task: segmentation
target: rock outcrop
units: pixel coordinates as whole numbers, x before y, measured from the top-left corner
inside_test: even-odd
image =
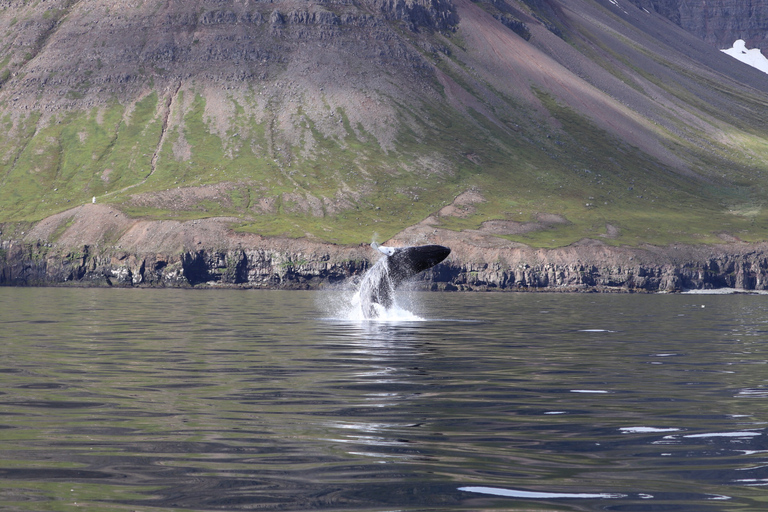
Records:
[[[394,68],[421,69],[427,65],[417,51],[401,41],[392,27],[404,26],[414,33],[452,30],[459,20],[451,0],[368,0],[361,2],[322,2],[298,4],[289,1],[261,2],[220,2],[204,0],[123,6],[115,6],[108,2],[74,2],[70,0],[50,0],[30,6],[28,2],[2,2],[4,35],[0,36],[0,100],[12,99],[18,112],[55,112],[97,107],[116,98],[123,100],[143,96],[149,88],[159,91],[177,90],[180,84],[232,88],[246,81],[270,85],[293,62],[311,68],[322,60],[323,48],[331,47],[350,60],[346,69],[364,66],[367,61]],[[320,86],[334,83],[335,78],[320,81]]]
[[[0,285],[33,286],[77,285],[82,286],[161,287],[224,286],[275,289],[314,289],[333,284],[362,273],[369,266],[360,248],[334,249],[307,254],[282,250],[273,247],[220,250],[205,249],[169,254],[156,253],[142,254],[123,252],[97,252],[95,248],[87,245],[65,252],[58,251],[46,244],[19,244],[5,241],[0,246]],[[349,259],[340,259],[341,254],[349,254]]]
[[[318,289],[330,286],[352,285],[379,256],[366,244],[344,246],[306,240],[271,238],[232,232],[226,218],[186,221],[135,221],[100,205],[85,205],[45,221],[22,233],[6,233],[0,241],[0,285],[61,285],[143,287],[237,287],[279,289]],[[735,242],[720,245],[616,247],[592,239],[557,249],[536,249],[481,232],[459,232],[416,225],[404,231],[388,242],[393,245],[436,243],[452,247],[450,258],[422,275],[416,285],[433,290],[586,291],[670,292],[691,289],[734,288],[748,290],[768,290],[768,243],[754,244]],[[116,239],[108,240],[109,233],[122,232]]]
[[[600,291],[648,292],[673,292],[685,290],[707,290],[723,288],[733,288],[747,290],[765,290],[768,286],[768,246],[740,244],[709,248],[685,246],[628,248],[606,246],[598,241],[561,249],[547,250],[518,249],[509,251],[495,262],[452,262],[437,271],[433,279],[447,289],[495,290]]]
[[[768,51],[768,1],[734,0],[722,0],[715,2],[690,2],[682,0],[631,0],[639,7],[658,12],[686,30],[721,49],[730,48],[737,39],[744,39],[748,48],[759,48],[764,52]]]
[[[453,28],[458,22],[458,17],[454,6],[451,0],[369,0],[370,4],[384,14],[386,18],[402,21],[412,30],[423,28],[434,30],[443,30]]]

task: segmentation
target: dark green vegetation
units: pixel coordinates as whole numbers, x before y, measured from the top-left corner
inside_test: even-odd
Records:
[[[142,87],[94,93],[96,79],[109,62],[106,55],[65,88],[66,108],[34,108],[45,96],[46,86],[31,87],[22,77],[34,74],[57,27],[76,21],[79,11],[66,2],[67,16],[56,10],[57,24],[37,40],[33,56],[16,61],[10,43],[0,55],[0,71],[13,69],[16,79],[5,73],[0,106],[0,222],[29,224],[95,199],[137,218],[184,220],[216,216],[233,217],[236,229],[266,235],[315,238],[336,243],[357,243],[377,236],[381,241],[433,215],[437,226],[454,230],[478,229],[489,219],[527,223],[552,213],[568,220],[537,231],[497,233],[501,237],[540,247],[561,246],[597,236],[612,244],[714,243],[732,237],[751,242],[768,238],[768,217],[763,202],[768,184],[768,109],[763,91],[738,82],[739,64],[726,62],[712,49],[718,72],[669,49],[642,30],[642,26],[583,1],[612,31],[571,13],[537,9],[535,3],[508,1],[458,7],[459,24],[442,31],[437,25],[410,31],[400,20],[380,19],[376,29],[390,37],[370,43],[392,52],[390,68],[347,57],[323,66],[336,66],[332,79],[301,82],[291,66],[305,56],[291,45],[298,30],[289,20],[303,18],[286,11],[279,32],[265,10],[251,30],[268,65],[264,74],[215,82],[187,73],[176,57],[167,64],[143,64],[134,70]],[[495,67],[522,49],[534,49],[547,73],[545,80],[530,70]],[[470,188],[483,197],[462,215],[437,213]],[[491,53],[481,42],[491,29],[508,31]],[[364,28],[331,23],[336,39]],[[52,12],[16,9],[33,19],[49,20]],[[327,46],[316,58],[350,51]],[[201,27],[189,47],[207,44]],[[348,73],[362,79],[333,82]],[[583,60],[575,63],[565,50]]]

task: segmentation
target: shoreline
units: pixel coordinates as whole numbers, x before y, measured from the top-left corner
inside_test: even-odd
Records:
[[[177,287],[217,287],[273,289],[321,289],[347,282],[363,275],[381,255],[368,244],[338,245],[310,238],[280,238],[232,231],[232,224],[238,219],[215,217],[185,221],[134,219],[108,205],[88,204],[58,214],[31,225],[0,225],[0,286],[62,286]],[[725,289],[768,291],[768,242],[748,243],[735,240],[712,245],[626,246],[588,238],[566,246],[548,249],[535,248],[478,230],[452,231],[424,221],[406,228],[382,244],[397,247],[438,243],[451,249],[448,259],[416,277],[414,286],[439,291],[534,291],[624,293],[651,293]]]
[[[237,289],[316,290],[352,285],[377,260],[377,253],[367,245],[339,246],[300,239],[294,240],[257,237],[247,242],[242,239],[238,245],[218,248],[196,244],[194,248],[182,247],[174,251],[130,250],[97,244],[68,247],[53,243],[0,240],[0,286],[50,286]],[[590,293],[768,293],[768,244],[733,243],[714,246],[618,247],[591,240],[556,249],[536,249],[525,246],[487,247],[456,238],[451,241],[452,254],[446,261],[420,275],[412,282],[415,289],[438,291],[470,291]],[[391,245],[408,245],[394,240]]]

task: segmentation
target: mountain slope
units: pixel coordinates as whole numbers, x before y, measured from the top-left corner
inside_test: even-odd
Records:
[[[686,30],[721,49],[730,48],[737,39],[745,40],[749,48],[757,47],[764,51],[768,50],[768,2],[762,1],[727,0],[718,2],[686,2],[679,0],[634,0],[635,4],[650,11],[658,12]]]
[[[389,238],[412,225],[417,239],[438,228],[548,247],[599,237],[611,244],[709,243],[735,239],[764,241],[768,228],[765,210],[768,76],[735,61],[661,17],[623,1],[601,3],[589,0],[472,2],[468,0],[277,2],[166,1],[123,2],[56,0],[42,3],[8,2],[3,3],[0,105],[0,220],[8,237],[45,218],[95,200],[134,218],[164,220],[228,217],[236,230],[270,236],[304,237],[342,244]],[[72,222],[66,214],[47,240],[55,243]],[[124,232],[101,233],[101,245],[115,244]]]

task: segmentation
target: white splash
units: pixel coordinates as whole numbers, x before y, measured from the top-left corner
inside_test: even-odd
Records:
[[[426,320],[410,311],[414,306],[413,300],[414,296],[403,290],[396,291],[389,278],[388,257],[382,257],[362,277],[356,290],[347,291],[334,298],[324,295],[322,307],[327,310],[332,317],[339,320],[358,323],[369,322],[381,322],[390,323],[422,321]],[[388,308],[381,304],[383,294],[387,294],[391,299],[391,304]],[[384,254],[388,253],[380,249],[385,249],[378,245],[377,249]]]
[[[390,256],[394,254],[396,249],[393,247],[389,247],[381,246],[377,243],[372,241],[371,246],[371,247],[385,255]]]
[[[362,315],[367,318],[379,318],[387,315],[387,309],[381,302],[389,302],[384,298],[391,298],[394,306],[395,288],[389,276],[388,256],[380,259],[365,273],[361,282],[357,293],[353,299]]]
[[[345,320],[355,322],[376,322],[393,323],[402,322],[425,321],[425,319],[413,313],[398,303],[398,299],[403,297],[403,293],[398,293],[393,295],[393,304],[388,309],[377,303],[369,304],[367,300],[361,300],[361,290],[357,290],[351,298],[349,306],[341,317]],[[367,316],[364,312],[364,307],[370,307],[375,308],[375,316]]]

